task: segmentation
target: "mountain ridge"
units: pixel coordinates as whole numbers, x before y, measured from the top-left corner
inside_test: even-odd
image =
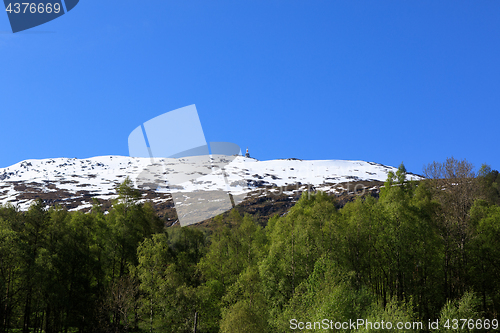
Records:
[[[142,196],[144,201],[150,200],[158,209],[174,209],[171,193],[202,191],[226,191],[246,198],[270,195],[288,196],[293,202],[299,192],[314,190],[337,194],[346,190],[342,186],[361,182],[378,184],[386,180],[389,172],[395,172],[397,168],[373,162],[341,160],[319,160],[281,159],[262,161],[242,156],[238,156],[223,168],[214,167],[214,162],[208,160],[198,166],[196,178],[191,180],[154,190],[143,187]],[[58,204],[70,210],[89,211],[92,206],[94,197],[104,204],[104,211],[109,208],[113,199],[117,198],[116,188],[128,177],[138,187],[139,176],[151,167],[153,162],[162,167],[163,176],[181,175],[190,162],[185,159],[162,159],[136,158],[126,156],[108,155],[85,159],[67,158],[31,159],[19,162],[6,168],[0,168],[0,205],[11,204],[25,211],[38,198],[44,200],[48,206]],[[408,179],[418,180],[424,177],[408,173]],[[164,216],[173,214],[165,212]]]

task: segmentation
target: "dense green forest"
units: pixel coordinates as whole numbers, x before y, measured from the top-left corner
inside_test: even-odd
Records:
[[[395,322],[425,322],[458,318],[494,320],[500,311],[500,175],[484,165],[476,174],[469,162],[451,158],[442,163],[432,163],[425,167],[426,180],[417,182],[406,181],[406,169],[401,165],[396,173],[390,173],[378,198],[366,194],[340,208],[335,197],[321,193],[305,193],[287,214],[273,217],[264,225],[260,225],[249,215],[241,216],[237,209],[216,218],[206,227],[198,226],[165,228],[162,220],[157,217],[151,204],[139,204],[140,195],[126,180],[118,189],[119,197],[108,214],[103,214],[97,201],[91,213],[69,212],[57,207],[48,209],[39,201],[24,213],[11,206],[0,208],[0,332],[198,332],[293,332],[291,322],[320,322],[325,319],[341,322],[359,319]],[[322,331],[368,331],[365,327],[321,330]],[[462,331],[473,331],[466,326]]]

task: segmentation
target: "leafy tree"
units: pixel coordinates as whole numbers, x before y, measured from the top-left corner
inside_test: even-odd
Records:
[[[468,291],[457,301],[450,300],[446,303],[441,311],[439,321],[439,332],[470,332],[483,331],[480,329],[476,329],[474,324],[474,329],[470,329],[468,325],[466,325],[462,328],[462,323],[460,319],[474,320],[479,319],[482,317],[479,307],[480,302],[474,292]],[[453,321],[457,319],[457,323]]]
[[[374,296],[366,287],[360,288],[356,288],[355,276],[354,272],[349,272],[345,271],[331,258],[324,256],[316,261],[314,271],[296,289],[296,291],[290,301],[286,306],[284,311],[279,317],[276,325],[279,332],[288,332],[290,325],[290,319],[295,318],[300,321],[320,322],[325,318],[333,318],[337,321],[341,322],[359,318],[364,318],[365,313],[372,303],[376,300]]]
[[[270,220],[266,229],[269,241],[269,253],[262,261],[259,268],[262,280],[263,292],[270,303],[270,312],[271,318],[277,318],[283,310],[285,305],[293,295],[297,286],[313,271],[316,260],[330,247],[329,238],[324,230],[329,229],[330,223],[336,213],[335,203],[332,198],[321,192],[315,195],[303,194],[301,198],[286,216],[281,217]]]
[[[162,332],[182,332],[191,330],[194,324],[194,317],[199,308],[196,292],[197,280],[193,275],[200,254],[203,236],[201,232],[188,228],[181,228],[181,234],[177,241],[169,241],[167,234],[156,234],[150,239],[145,239],[138,249],[139,263],[137,267],[137,275],[140,281],[140,289],[144,293],[143,312],[148,314],[150,331],[158,330]]]
[[[425,284],[435,279],[435,273],[439,266],[436,256],[440,249],[439,240],[436,233],[436,226],[432,218],[436,205],[430,202],[429,194],[424,186],[417,186],[416,182],[406,182],[406,171],[403,164],[398,169],[395,177],[390,172],[378,203],[381,207],[382,218],[377,220],[379,224],[376,231],[377,241],[375,245],[377,253],[381,259],[378,268],[384,269],[383,273],[386,278],[384,283],[390,297],[396,297],[399,302],[409,302],[411,297],[418,297],[420,311],[425,311],[428,315],[436,309],[429,308],[436,300],[432,291],[424,288]]]
[[[267,332],[267,324],[260,312],[262,312],[247,300],[242,300],[231,306],[224,314],[221,324],[220,333],[240,333]]]
[[[113,208],[106,217],[106,222],[109,226],[110,230],[110,237],[111,241],[108,249],[111,255],[112,261],[111,265],[112,269],[111,275],[111,279],[120,278],[127,274],[128,265],[136,266],[137,262],[136,250],[140,242],[163,229],[163,224],[154,212],[153,207],[149,204],[140,205],[139,200],[141,196],[139,191],[133,188],[129,177],[118,187],[119,198],[113,203]]]
[[[267,305],[264,296],[261,292],[260,277],[258,270],[256,266],[249,266],[239,277],[237,281],[230,287],[227,293],[224,297],[224,303],[228,304],[223,308],[222,319],[220,323],[220,332],[259,332],[266,333],[269,329],[267,319]]]
[[[468,282],[467,269],[469,259],[468,246],[472,233],[470,226],[469,211],[474,201],[479,196],[479,185],[475,178],[474,166],[465,159],[460,161],[452,157],[442,163],[434,162],[424,167],[424,175],[428,178],[427,183],[428,188],[432,190],[433,196],[441,203],[440,226],[440,235],[443,241],[444,251],[443,265],[444,279],[443,290],[446,298],[454,298],[465,293]]]
[[[239,275],[249,267],[255,267],[266,251],[266,238],[262,229],[251,217],[247,215],[242,218],[235,209],[229,215],[229,219],[230,223],[224,225],[222,220],[219,220],[219,227],[211,237],[211,241],[206,254],[200,261],[198,266],[205,283],[198,288],[198,291],[202,304],[200,312],[202,318],[200,328],[212,331],[218,331],[219,322],[223,305],[222,299],[227,290],[238,280]],[[233,225],[232,229],[229,225]]]
[[[10,328],[13,315],[15,314],[15,308],[17,300],[17,296],[20,291],[20,274],[19,269],[21,265],[20,256],[19,239],[19,235],[13,230],[10,222],[0,217],[0,301],[0,323],[1,331],[4,332]]]
[[[37,258],[46,241],[47,233],[47,229],[49,221],[47,212],[44,204],[41,200],[37,200],[29,209],[25,214],[23,222],[20,226],[20,251],[22,260],[21,273],[23,277],[22,284],[23,312],[23,322],[22,327],[23,333],[28,333],[33,323],[32,321],[34,312],[39,311],[36,295],[40,292],[37,282],[41,275],[40,265],[37,265]]]
[[[500,281],[500,206],[492,204],[482,200],[477,200],[471,210],[471,220],[475,230],[474,235],[469,245],[470,258],[469,271],[474,289],[480,293],[481,303],[483,311],[488,314],[493,318],[500,312],[500,294],[498,291],[498,281]]]
[[[498,170],[492,170],[489,165],[483,164],[481,168],[478,172],[478,179],[482,194],[483,199],[487,200],[491,203],[495,204],[500,205],[500,178]]]
[[[413,307],[411,302],[398,301],[396,298],[392,298],[385,306],[380,303],[374,303],[366,316],[365,323],[356,331],[359,332],[416,332],[423,331],[425,328],[423,323],[419,318],[417,314],[413,311]],[[391,323],[392,328],[388,328],[388,327],[377,329],[374,323]],[[397,327],[398,323],[410,325],[410,326],[399,328]]]

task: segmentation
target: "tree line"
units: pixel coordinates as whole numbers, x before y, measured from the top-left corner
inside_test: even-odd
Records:
[[[433,162],[424,168],[425,181],[407,181],[404,165],[389,174],[378,199],[366,194],[340,208],[333,195],[304,193],[299,201],[284,216],[275,216],[262,226],[250,215],[241,216],[237,209],[216,217],[208,227],[195,226],[166,228],[150,203],[140,203],[141,194],[126,180],[118,189],[119,196],[109,213],[104,214],[97,201],[90,213],[72,212],[56,207],[46,209],[42,201],[37,201],[24,213],[11,206],[0,207],[0,332],[253,332],[290,332],[290,320],[315,322],[326,318],[342,321],[361,319],[377,321],[422,321],[461,318],[498,318],[500,307],[500,178],[497,172],[484,164],[476,174],[470,163],[450,158],[442,163]]]

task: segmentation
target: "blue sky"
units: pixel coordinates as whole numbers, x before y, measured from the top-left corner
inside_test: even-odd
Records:
[[[453,1],[259,0],[199,0],[95,1],[83,0],[71,12],[51,22],[24,32],[11,34],[6,12],[0,15],[0,148],[0,167],[6,167],[25,159],[59,157],[85,158],[102,155],[128,155],[127,138],[131,131],[142,123],[165,112],[196,103],[207,141],[230,141],[249,148],[252,156],[263,160],[281,158],[366,160],[396,166],[403,161],[410,172],[420,173],[424,164],[451,156],[468,159],[478,167],[484,162],[500,170],[499,138],[500,110],[500,1]]]

